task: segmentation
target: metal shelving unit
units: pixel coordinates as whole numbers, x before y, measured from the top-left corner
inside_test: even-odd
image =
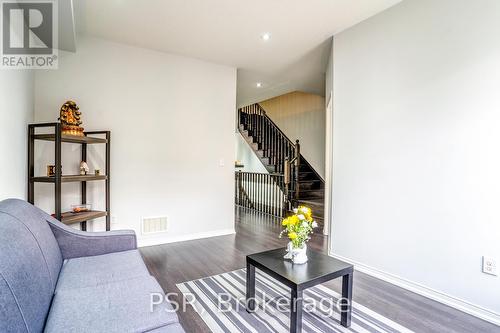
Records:
[[[110,131],[99,131],[85,132],[83,137],[62,134],[61,123],[48,123],[32,124],[28,125],[28,201],[34,205],[34,188],[36,183],[54,183],[55,218],[66,224],[80,223],[81,230],[86,231],[86,222],[89,220],[102,217],[106,217],[106,230],[110,231]],[[81,144],[81,161],[87,161],[87,145],[92,144],[106,144],[105,153],[105,175],[62,175],[61,156],[63,143]],[[67,212],[61,212],[61,205],[62,183],[73,182],[79,182],[81,185],[81,204],[87,204],[87,181],[105,181],[105,211],[88,211],[79,213]],[[52,141],[55,145],[55,176],[34,176],[34,160],[35,140]],[[36,134],[37,128],[54,128],[54,134]],[[94,136],[99,135],[104,136],[104,138]]]

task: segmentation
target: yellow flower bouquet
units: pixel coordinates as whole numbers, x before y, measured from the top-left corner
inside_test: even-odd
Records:
[[[284,229],[280,234],[280,238],[285,234],[287,235],[290,241],[287,249],[288,253],[285,257],[287,259],[292,259],[296,263],[302,263],[307,261],[307,256],[305,255],[306,247],[306,242],[310,240],[310,236],[313,232],[313,229],[318,226],[312,216],[312,211],[309,207],[303,206],[293,209],[294,214],[282,220],[282,225]]]

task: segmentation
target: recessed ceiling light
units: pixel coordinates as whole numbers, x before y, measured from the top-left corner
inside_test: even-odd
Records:
[[[257,82],[256,85],[257,89],[258,88],[262,87],[262,83],[261,82]]]
[[[270,33],[265,33],[261,35],[262,40],[267,41],[269,40],[271,36]]]

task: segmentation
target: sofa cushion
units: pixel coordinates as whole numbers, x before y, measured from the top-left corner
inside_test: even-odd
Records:
[[[54,297],[52,305],[45,328],[45,332],[146,332],[179,322],[177,316],[168,302],[151,307],[152,294],[157,293],[163,294],[163,290],[153,277],[148,276],[99,285],[92,287],[60,290]]]
[[[138,250],[131,250],[129,251],[119,252],[96,256],[70,259],[64,262],[56,289],[56,293],[63,290],[86,287],[94,287],[104,284],[139,277],[146,277],[150,275]]]

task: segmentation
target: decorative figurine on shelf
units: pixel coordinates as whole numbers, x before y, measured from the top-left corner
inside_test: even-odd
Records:
[[[47,165],[47,175],[48,177],[52,177],[55,176],[55,165]]]
[[[79,126],[82,124],[81,117],[81,113],[79,110],[79,108],[74,101],[69,100],[65,102],[62,106],[60,110],[60,115],[59,119],[62,125],[62,134],[72,135],[77,136],[84,136],[84,128]]]
[[[95,175],[98,176],[100,175],[100,169],[95,169]]]
[[[84,161],[83,160],[80,164],[80,175],[87,175],[89,171],[89,167],[87,163]]]

